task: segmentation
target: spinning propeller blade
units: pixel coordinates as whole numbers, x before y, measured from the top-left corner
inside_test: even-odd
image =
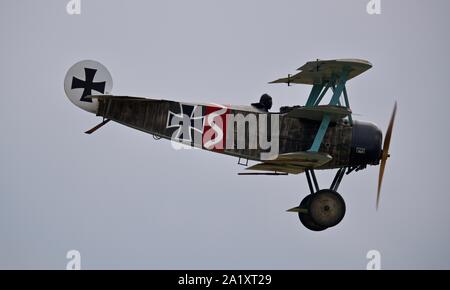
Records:
[[[376,209],[378,209],[380,197],[380,191],[381,189],[384,172],[387,159],[389,156],[389,149],[395,118],[397,107],[397,103],[395,103],[391,118],[386,133],[383,145],[381,160],[380,167],[378,182],[378,186],[376,204]]]

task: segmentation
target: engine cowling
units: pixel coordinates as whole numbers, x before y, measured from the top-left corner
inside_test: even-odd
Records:
[[[380,129],[374,124],[369,122],[359,121],[354,121],[352,131],[352,139],[350,157],[350,165],[364,165],[366,164],[375,165],[379,164],[382,148],[382,133]]]

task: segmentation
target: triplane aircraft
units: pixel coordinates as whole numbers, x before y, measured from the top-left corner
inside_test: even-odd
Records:
[[[152,134],[155,139],[165,138],[190,146],[233,156],[239,158],[238,163],[248,166],[248,160],[259,162],[246,168],[248,170],[240,175],[281,175],[305,173],[310,192],[299,205],[287,211],[298,213],[301,223],[307,228],[314,231],[321,231],[337,225],[344,217],[346,209],[344,200],[337,191],[344,175],[364,169],[368,165],[380,165],[376,205],[378,209],[380,193],[396,111],[395,103],[382,148],[382,133],[375,124],[353,120],[346,87],[346,82],[373,67],[369,61],[354,59],[342,59],[340,60],[320,60],[308,62],[298,69],[298,73],[274,81],[271,83],[300,84],[312,85],[312,89],[304,106],[281,107],[279,112],[270,112],[272,101],[270,95],[264,94],[258,103],[254,103],[249,106],[241,106],[176,102],[168,100],[126,96],[111,95],[112,85],[112,77],[106,68],[100,63],[89,60],[78,62],[70,68],[66,75],[64,84],[66,95],[77,106],[104,119],[101,123],[85,132],[91,134],[111,120],[138,130]],[[320,189],[315,173],[316,169],[338,169],[329,188]],[[330,96],[328,103],[324,101],[328,91]]]

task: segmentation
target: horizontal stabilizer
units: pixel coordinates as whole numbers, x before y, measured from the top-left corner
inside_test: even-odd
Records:
[[[105,100],[109,99],[114,98],[114,100],[144,100],[142,101],[148,100],[148,99],[141,97],[122,96],[110,95],[89,95],[91,96],[87,96],[86,99],[90,99]]]
[[[307,62],[306,64],[299,68],[300,72],[291,76],[290,75],[286,78],[281,78],[269,83],[306,84],[312,85],[317,84],[323,84],[335,80],[341,76],[345,70],[348,74],[347,81],[361,74],[372,67],[371,63],[365,60],[355,59],[341,59],[339,60],[320,60]]]

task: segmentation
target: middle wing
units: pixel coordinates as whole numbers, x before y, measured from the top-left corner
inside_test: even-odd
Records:
[[[329,114],[331,122],[335,122],[340,119],[351,116],[352,112],[349,108],[343,106],[319,105],[318,106],[310,107],[303,106],[301,107],[295,107],[288,111],[286,115],[287,117],[308,119],[310,120],[321,121],[326,114]]]

